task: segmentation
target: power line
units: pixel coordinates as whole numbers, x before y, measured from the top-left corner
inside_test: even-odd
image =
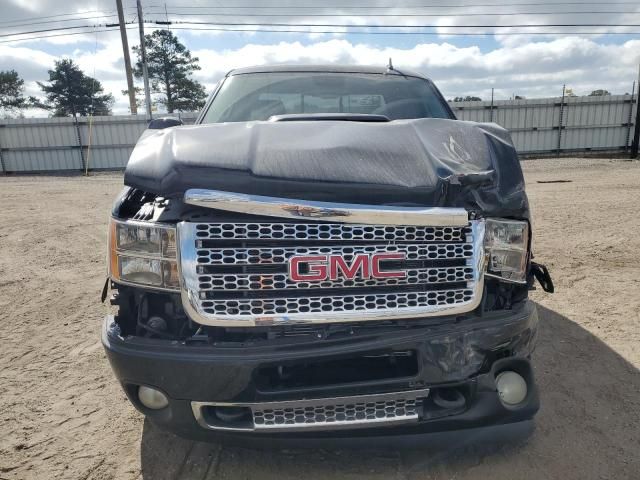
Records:
[[[271,29],[249,29],[227,28],[196,28],[173,26],[173,30],[196,31],[214,31],[236,33],[293,33],[316,34],[343,34],[347,33],[357,35],[405,35],[428,36],[485,36],[494,35],[494,32],[476,33],[478,32],[460,32],[450,33],[414,31],[410,32],[405,31],[347,32],[337,30],[331,31],[322,31],[306,29],[285,30]],[[511,31],[497,34],[503,36],[534,35],[542,36],[563,35],[640,35],[640,32],[605,32],[587,31],[569,32],[565,31],[553,32],[515,32]],[[25,38],[0,40],[0,44],[24,42],[28,41],[69,36],[107,32],[119,30],[116,28],[105,28],[98,30],[90,30],[50,35],[42,35]],[[127,31],[138,27],[126,27]]]
[[[89,25],[69,26],[54,28],[45,29],[22,32],[16,32],[4,34],[0,34],[0,38],[5,37],[25,35],[30,34],[41,33],[45,33],[59,31],[64,30],[85,28],[92,29],[87,32],[79,32],[82,33],[92,33],[95,28],[104,27],[110,27],[113,25],[107,24],[98,24],[94,25]],[[129,24],[133,22],[125,22],[125,24]],[[47,38],[46,36],[40,38]],[[70,36],[73,33],[69,33]],[[16,39],[17,41],[21,39]]]
[[[473,3],[467,4],[447,4],[435,5],[431,4],[411,5],[364,6],[326,5],[322,5],[322,7],[307,5],[280,6],[268,5],[250,5],[218,6],[187,6],[172,4],[166,5],[170,8],[199,9],[223,9],[227,10],[240,9],[246,9],[257,10],[261,9],[270,10],[278,9],[295,10],[299,10],[325,8],[333,8],[349,10],[364,9],[364,10],[381,9],[413,9],[418,8],[422,9],[449,8],[490,7],[510,7],[533,6],[583,5],[602,5],[602,1],[585,2],[577,1],[572,2],[552,2],[500,3],[489,3],[477,4]],[[624,5],[637,5],[637,1],[624,1],[620,2],[608,2],[607,6]],[[159,5],[149,5],[148,8],[157,8],[162,7]]]
[[[117,16],[117,12],[110,10],[94,10],[77,13],[67,13],[55,15],[33,17],[0,21],[0,28],[11,28],[19,26],[26,26],[53,23],[57,23],[70,22],[84,20],[91,20],[105,18],[109,18]],[[79,16],[90,13],[99,13],[104,14],[97,16]],[[75,18],[70,18],[60,19],[57,17],[67,17],[70,16],[75,16]],[[52,20],[32,22],[30,20],[45,20],[47,19],[52,19]],[[26,23],[16,24],[16,22],[28,22]],[[132,10],[131,6],[124,9]]]
[[[550,24],[507,24],[499,25],[483,24],[449,25],[423,24],[421,25],[411,24],[400,25],[352,24],[322,23],[265,23],[243,22],[217,22],[183,21],[168,22],[164,21],[148,21],[144,23],[167,25],[204,25],[222,27],[255,27],[259,28],[278,27],[286,28],[291,27],[321,28],[370,29],[379,29],[398,28],[403,29],[448,28],[452,29],[479,28],[501,29],[506,28],[567,28],[590,27],[600,28],[605,27],[621,28],[626,27],[640,27],[640,24],[607,24],[585,23],[578,24],[574,23]],[[51,32],[70,29],[88,28],[109,27],[110,24],[96,24],[92,25],[85,25],[69,26],[10,33],[0,34],[0,38],[13,36]],[[347,32],[343,31],[339,33],[356,33],[351,30]]]
[[[371,28],[375,29],[398,28],[451,28],[455,29],[464,28],[528,28],[577,27],[640,27],[640,24],[624,24],[570,23],[538,24],[506,24],[502,25],[480,24],[454,25],[422,24],[397,24],[393,25],[387,24],[382,25],[370,24],[348,24],[326,23],[278,23],[232,22],[211,22],[189,21],[177,21],[172,24],[210,25],[221,26],[278,27],[315,27],[338,28]],[[163,25],[167,22],[161,22]]]
[[[374,15],[377,17],[439,17],[502,16],[535,15],[598,14],[611,13],[613,12],[595,11],[587,12],[533,12],[511,13],[482,13],[452,14],[390,14]],[[3,28],[8,28],[37,25],[46,24],[54,24],[70,22],[106,19],[115,17],[117,14],[116,14],[89,17],[80,17],[69,19],[47,20],[45,21],[8,25]],[[287,14],[253,14],[252,17],[296,17],[299,15]],[[350,17],[350,15],[340,14],[314,14],[313,17]],[[239,14],[198,14],[198,16],[234,17],[239,16]],[[194,14],[164,11],[164,15],[185,16],[190,16]],[[640,15],[640,12],[615,12],[615,13]],[[167,20],[166,25],[172,24]]]
[[[34,40],[40,40],[50,38],[70,36],[88,34],[92,34],[95,32],[99,33],[113,31],[117,30],[117,28],[106,28],[99,30],[90,30],[79,32],[72,32],[59,34],[39,36],[29,37],[25,38],[4,40],[0,40],[0,44],[9,43],[13,43],[29,41]]]
[[[513,32],[513,31],[501,33],[491,32],[477,33],[479,32],[459,32],[451,33],[415,31],[349,31],[349,32],[337,30],[329,31],[324,31],[305,29],[290,29],[284,30],[260,28],[256,29],[224,28],[196,28],[173,26],[173,30],[202,31],[235,32],[258,33],[294,33],[317,34],[338,34],[361,35],[405,35],[428,36],[483,36],[498,35],[502,36],[533,35],[547,36],[562,35],[635,35],[640,35],[640,32],[601,32],[590,31],[568,32]]]
[[[58,23],[114,17],[118,14],[112,10],[89,10],[89,11],[42,16],[0,21],[0,25],[5,25],[7,28],[52,23]],[[345,10],[375,9],[396,10],[400,9],[453,8],[488,7],[545,6],[570,5],[601,5],[601,2],[557,2],[555,3],[468,4],[443,5],[389,6],[324,6],[324,8],[339,8]],[[609,11],[574,11],[552,12],[499,12],[452,14],[443,13],[423,14],[414,13],[408,14],[376,14],[377,17],[430,17],[469,16],[503,16],[526,15],[605,14],[640,14],[638,11]],[[230,10],[263,9],[276,10],[309,10],[322,8],[315,6],[302,6],[298,5],[289,7],[252,5],[220,7],[190,6],[171,5],[168,7],[186,10],[200,10],[204,9],[213,10],[219,9]],[[285,13],[281,14],[261,14],[257,13],[250,16],[259,17],[294,17],[299,15]],[[238,15],[231,13],[199,13],[200,16],[218,16],[229,17]],[[313,14],[313,16],[324,17],[347,17],[352,15],[342,14]],[[166,15],[165,5],[151,5],[147,7],[159,9]],[[608,6],[634,4],[638,2],[614,2]],[[178,16],[187,16],[191,14],[176,11],[168,13]],[[104,14],[99,16],[82,16],[91,13],[99,13]],[[72,16],[77,18],[65,19],[58,18]],[[31,20],[45,20],[54,19],[45,21],[30,22]],[[127,9],[135,11],[135,7],[127,7]],[[16,22],[29,22],[17,24]]]
[[[211,31],[235,33],[277,33],[286,34],[291,33],[314,34],[333,34],[368,35],[380,36],[391,35],[438,36],[451,36],[478,37],[496,35],[495,31],[482,33],[472,32],[458,32],[452,33],[413,31],[381,31],[369,32],[365,31],[349,32],[337,30],[330,31],[326,30],[321,31],[306,29],[285,30],[269,29],[212,28],[196,28],[173,26],[173,30],[196,31]],[[511,31],[497,34],[503,36],[530,36],[581,35],[585,36],[618,35],[640,35],[640,31],[626,32],[604,32],[586,31],[570,32],[566,31],[554,32],[515,32]],[[91,30],[50,35],[43,35],[16,39],[0,40],[0,44],[24,42],[53,38],[106,32],[117,31],[119,28],[106,28],[98,30]],[[129,30],[135,29],[137,27],[125,27]]]
[[[11,36],[31,34],[38,33],[43,33],[63,30],[83,28],[92,28],[95,26],[89,25],[82,25],[80,26],[70,26],[55,28],[28,31],[24,32],[18,32],[3,34],[0,35],[0,37],[7,37]],[[98,25],[94,25],[97,27]]]
[[[497,16],[543,15],[574,15],[597,14],[609,14],[613,13],[620,14],[625,14],[640,15],[640,11],[618,11],[614,12],[608,11],[568,11],[566,12],[510,12],[504,13],[500,12],[484,13],[471,13],[449,14],[432,13],[430,14],[384,14],[358,15],[361,17],[407,17],[411,18],[426,17],[474,17]],[[197,16],[229,17],[247,16],[243,13],[198,13]],[[253,13],[248,16],[253,17],[300,17],[300,14],[265,14]],[[322,14],[314,13],[305,16],[339,18],[352,17],[355,15],[349,14]],[[193,13],[182,13],[169,11],[169,15],[184,16],[193,16]]]
[[[433,28],[442,26],[432,25],[425,26],[415,25],[407,25],[395,26],[406,30],[384,31],[376,30],[372,31],[314,30],[310,27],[340,27],[340,25],[324,24],[270,24],[234,23],[186,22],[168,22],[179,26],[171,27],[176,30],[201,31],[213,31],[237,33],[293,33],[316,34],[382,35],[450,36],[478,36],[501,35],[505,36],[526,35],[542,35],[546,36],[565,35],[640,35],[640,32],[584,31],[555,31],[539,32],[521,31],[497,32],[463,32],[447,33],[431,31],[415,31],[418,28]],[[0,40],[0,43],[12,43],[51,38],[111,31],[118,30],[110,25],[84,25],[80,26],[71,26],[5,34],[0,35],[0,37],[10,37],[38,33],[46,33],[72,29],[90,29],[80,32],[70,32],[52,35],[40,35],[32,37]],[[570,27],[640,27],[639,24],[549,24],[547,25],[459,25],[443,26],[446,28],[514,28],[547,27],[551,28]],[[345,25],[344,28],[390,28],[390,25],[377,25],[373,26],[355,25]],[[215,25],[208,28],[201,27],[195,28],[179,25]],[[165,25],[167,22],[148,20],[144,23]],[[236,27],[251,26],[259,28],[231,28]],[[281,29],[288,27],[308,27],[306,28],[293,28]],[[124,22],[128,25],[134,22]],[[276,29],[270,26],[282,27]],[[101,27],[106,27],[99,30],[95,30]],[[407,28],[415,30],[407,31]]]
[[[105,15],[89,17],[80,17],[69,19],[50,20],[35,22],[7,25],[3,26],[3,28],[11,28],[16,27],[38,25],[45,24],[71,22],[87,20],[97,20],[107,18],[111,18],[116,16],[116,13],[111,15]]]
[[[116,14],[115,10],[91,10],[87,11],[70,13],[65,13],[53,15],[22,18],[10,20],[6,20],[0,21],[0,26],[8,23],[23,22],[34,20],[39,20],[55,18],[60,17],[77,16],[95,13],[108,14]],[[130,10],[133,8],[129,7],[128,9]]]
[[[147,5],[148,9],[159,9],[163,11],[165,7],[187,10],[288,10],[292,11],[299,10],[319,10],[330,8],[345,10],[397,10],[430,9],[447,9],[481,7],[504,7],[540,6],[553,7],[563,5],[602,5],[602,1],[573,1],[571,2],[555,2],[493,3],[444,4],[436,5],[431,4],[411,5],[389,5],[383,6],[379,5],[371,6],[357,5],[353,6],[347,5],[324,5],[320,6],[304,5],[281,6],[271,5],[244,5],[222,6],[200,6],[173,4],[159,4]],[[22,22],[72,16],[82,16],[95,13],[116,16],[116,10],[103,10],[98,9],[78,12],[70,12],[52,15],[20,18],[0,21],[1,26],[9,23]],[[611,7],[629,5],[638,5],[637,1],[622,1],[620,2],[608,2],[606,6]],[[637,13],[639,12],[613,11],[594,12],[595,13]],[[125,10],[135,11],[137,7],[125,7]],[[564,13],[562,12],[548,12],[551,13]]]

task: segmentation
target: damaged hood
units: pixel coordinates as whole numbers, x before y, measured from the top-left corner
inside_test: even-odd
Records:
[[[509,133],[498,125],[430,118],[376,123],[341,121],[256,122],[211,124],[171,128],[142,136],[134,150],[125,171],[125,185],[167,197],[181,198],[187,189],[198,188],[307,200],[386,205],[461,207],[487,215],[528,218],[528,207],[521,168]]]

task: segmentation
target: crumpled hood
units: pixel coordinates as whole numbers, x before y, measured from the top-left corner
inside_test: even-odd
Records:
[[[371,204],[463,207],[486,214],[528,218],[528,209],[522,173],[509,133],[498,125],[440,119],[415,119],[377,123],[338,121],[256,122],[217,124],[177,127],[143,135],[134,149],[125,172],[125,185],[168,197],[181,197],[188,188],[203,188],[298,199]]]

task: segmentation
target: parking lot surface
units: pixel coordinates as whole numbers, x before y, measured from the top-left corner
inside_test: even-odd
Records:
[[[548,265],[556,285],[555,295],[533,292],[541,317],[540,337],[534,363],[543,403],[532,434],[521,441],[508,440],[494,445],[470,432],[459,434],[453,448],[415,441],[411,449],[385,448],[374,450],[328,449],[295,449],[257,450],[240,446],[224,446],[186,441],[158,430],[132,408],[112,375],[99,341],[101,321],[110,308],[99,301],[105,278],[106,226],[112,200],[122,186],[122,175],[113,173],[78,176],[0,176],[0,479],[251,479],[493,479],[640,479],[640,198],[640,162],[590,159],[548,159],[523,162],[534,218],[534,250],[537,260]]]

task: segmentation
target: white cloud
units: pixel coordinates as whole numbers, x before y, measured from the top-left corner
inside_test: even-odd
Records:
[[[380,46],[380,37],[362,37],[362,42],[336,37],[328,40],[301,35],[301,41],[285,41],[266,44],[250,43],[238,48],[228,49],[192,48],[193,54],[199,57],[202,70],[196,73],[196,77],[210,87],[230,69],[251,65],[281,63],[328,63],[384,65],[391,56],[396,67],[416,70],[433,78],[448,98],[459,95],[476,95],[487,98],[492,87],[496,88],[497,96],[515,93],[529,97],[558,95],[563,84],[571,86],[576,93],[583,94],[597,88],[604,88],[615,93],[629,92],[640,61],[640,40],[631,40],[621,44],[605,43],[605,39],[565,36],[552,38],[520,37],[498,37],[499,47],[487,51],[480,43],[460,47],[447,38],[421,43],[405,48]],[[115,113],[127,113],[127,101],[120,91],[126,88],[119,32],[99,34],[96,47],[94,35],[63,37],[66,41],[52,47],[49,40],[36,44],[0,44],[0,69],[16,69],[26,81],[28,94],[38,94],[36,80],[47,80],[47,71],[60,56],[73,58],[88,75],[95,76],[116,99]],[[210,32],[219,44],[222,34]],[[130,45],[135,44],[135,32],[130,32]],[[441,21],[443,30],[451,21]],[[175,31],[179,37],[185,32]]]
[[[85,49],[75,49],[71,56],[84,72],[90,76],[94,76],[100,80],[111,80],[120,79],[124,74],[124,67],[122,50],[119,35],[117,39],[113,38],[112,41],[103,42],[95,48]]]
[[[300,42],[282,42],[270,45],[250,44],[235,50],[214,51],[205,49],[194,52],[207,67],[198,73],[202,80],[215,81],[229,69],[251,65],[275,63],[338,63],[383,65],[387,58],[392,57],[396,67],[417,70],[433,78],[447,96],[486,93],[492,86],[508,90],[517,89],[518,93],[527,96],[556,95],[563,83],[571,84],[575,91],[587,92],[596,88],[606,88],[611,91],[623,93],[630,90],[640,58],[640,40],[633,40],[620,45],[613,44],[605,45],[581,37],[564,37],[549,41],[537,41],[511,46],[504,46],[485,53],[478,46],[458,47],[449,43],[424,43],[407,49],[374,47],[363,43],[355,44],[345,40],[332,40],[305,45]]]

